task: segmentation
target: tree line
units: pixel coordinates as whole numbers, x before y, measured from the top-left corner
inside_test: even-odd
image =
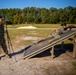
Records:
[[[5,14],[9,20],[10,20],[11,24],[31,24],[29,23],[38,24],[52,24],[63,23],[64,22],[70,24],[76,24],[76,7],[68,6],[69,7],[61,8],[57,9],[57,8],[52,7],[49,9],[44,8],[30,7],[26,7],[22,9],[17,8],[13,8],[7,9],[8,8],[4,9],[0,9],[0,15]]]

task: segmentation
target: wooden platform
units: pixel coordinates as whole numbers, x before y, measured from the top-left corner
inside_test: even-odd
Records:
[[[50,43],[48,41],[53,37],[46,38],[48,39],[44,38],[46,39],[38,43],[31,45],[25,50],[23,58],[26,59],[30,58],[48,49],[55,46],[56,45],[60,42],[62,42],[70,38],[70,37],[75,35],[76,33],[76,31],[72,30],[69,31],[63,34],[61,34],[59,39],[56,39]],[[53,51],[52,50],[52,52],[53,52]],[[53,54],[52,53],[52,55],[53,55]]]

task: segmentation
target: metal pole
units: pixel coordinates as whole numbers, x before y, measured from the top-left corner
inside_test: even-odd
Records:
[[[14,53],[14,51],[11,40],[9,36],[7,26],[7,22],[6,24],[6,32],[8,41],[9,51],[10,49],[10,45],[13,53]],[[15,55],[14,57],[16,62],[17,62]]]

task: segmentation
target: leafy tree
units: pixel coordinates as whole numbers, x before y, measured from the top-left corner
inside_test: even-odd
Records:
[[[24,9],[14,8],[6,9],[8,8],[4,9],[0,9],[0,15],[4,14],[7,15],[8,19],[10,20],[12,24],[21,24],[24,23],[22,24],[29,23],[39,23],[37,24],[41,23],[45,24],[43,23],[47,24],[54,23],[52,24],[57,23],[55,24],[60,23],[64,23],[62,22],[69,23],[76,23],[76,7],[69,6],[67,7],[58,9],[53,7],[52,7],[49,9],[44,8],[30,7],[25,7]]]

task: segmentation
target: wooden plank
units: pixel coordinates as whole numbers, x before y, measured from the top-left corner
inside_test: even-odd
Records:
[[[72,53],[70,52],[66,52],[68,55],[75,59],[76,57],[76,34],[73,39],[74,43],[73,44],[73,52]]]
[[[74,37],[74,44],[73,53],[73,57],[76,58],[76,34]]]
[[[54,46],[60,42],[62,42],[66,40],[70,37],[76,33],[76,31],[70,30],[72,31],[69,31],[64,34],[60,35],[60,39],[57,39],[53,41],[50,43],[48,41],[49,39],[43,41],[35,44],[33,45],[31,45],[31,47],[27,49],[24,53],[23,59],[24,58],[30,58],[48,49],[52,47],[53,46]]]
[[[54,59],[55,55],[54,54],[54,46],[52,46],[52,50],[50,51],[52,59]]]

